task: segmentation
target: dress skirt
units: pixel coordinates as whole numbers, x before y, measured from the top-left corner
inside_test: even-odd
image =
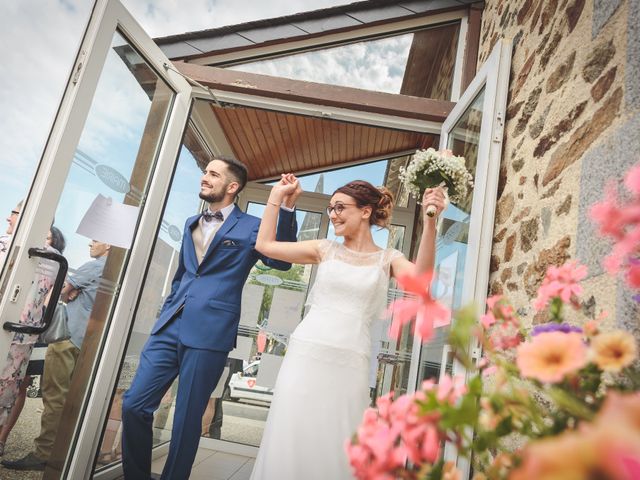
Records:
[[[366,355],[354,351],[299,339],[292,336],[275,385],[273,398],[259,451],[251,478],[253,480],[337,480],[353,478],[345,450],[345,443],[355,432],[370,401],[368,380],[369,360]]]

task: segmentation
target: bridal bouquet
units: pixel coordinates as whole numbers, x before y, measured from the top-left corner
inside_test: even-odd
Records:
[[[445,187],[450,201],[455,204],[459,204],[466,199],[473,184],[473,179],[466,167],[464,157],[453,155],[452,150],[437,151],[431,147],[425,150],[417,150],[408,166],[400,168],[400,178],[409,192],[419,201],[425,189],[441,186]],[[429,216],[435,215],[435,207],[429,206],[426,211]]]

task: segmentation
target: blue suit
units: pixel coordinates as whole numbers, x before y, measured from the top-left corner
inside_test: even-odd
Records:
[[[282,270],[290,269],[290,264],[266,258],[254,250],[260,219],[244,213],[236,206],[214,236],[199,265],[192,237],[193,229],[197,227],[200,215],[193,216],[186,221],[178,268],[174,277],[170,294],[165,301],[159,317],[141,354],[140,363],[130,389],[124,395],[122,408],[123,426],[123,467],[126,480],[150,479],[153,413],[178,374],[179,379],[170,450],[162,475],[163,480],[188,479],[197,450],[201,429],[201,419],[212,392],[220,379],[229,352],[234,348],[239,324],[242,289],[251,269],[259,259],[269,266]],[[282,241],[295,241],[297,230],[295,214],[281,209],[276,238]]]

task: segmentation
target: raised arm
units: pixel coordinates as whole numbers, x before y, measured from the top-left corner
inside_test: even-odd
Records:
[[[423,228],[418,248],[418,252],[415,264],[403,257],[399,257],[392,262],[392,275],[396,277],[407,274],[415,275],[430,271],[434,269],[435,259],[435,244],[437,225],[437,221],[439,216],[446,206],[446,202],[444,192],[442,188],[438,187],[433,189],[427,189],[424,194],[422,202]],[[426,210],[429,205],[435,205],[437,213],[432,218],[426,214]]]
[[[315,240],[292,243],[293,242],[281,242],[276,239],[276,227],[281,204],[287,199],[297,196],[301,191],[298,180],[291,174],[285,174],[277,184],[273,186],[263,215],[258,234],[255,248],[262,254],[270,258],[292,263],[298,263],[305,264],[316,263],[320,261],[319,241]]]

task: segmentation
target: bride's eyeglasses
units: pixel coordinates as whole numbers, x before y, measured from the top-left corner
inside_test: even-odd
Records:
[[[346,206],[356,206],[356,204],[351,204],[337,203],[334,205],[330,205],[326,207],[326,211],[329,216],[331,215],[332,211],[336,213],[336,215],[340,215],[344,210]]]

